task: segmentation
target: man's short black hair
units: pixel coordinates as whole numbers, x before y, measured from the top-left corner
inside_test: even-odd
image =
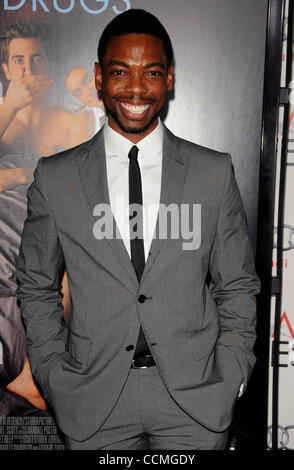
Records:
[[[103,58],[106,53],[109,42],[111,38],[129,34],[147,34],[158,38],[162,40],[167,58],[167,64],[168,68],[172,64],[173,58],[173,50],[170,38],[165,28],[155,16],[145,10],[139,9],[130,9],[115,17],[105,28],[101,36],[98,47],[98,59],[101,66],[103,66]]]

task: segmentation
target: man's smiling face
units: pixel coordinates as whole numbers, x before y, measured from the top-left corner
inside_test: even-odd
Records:
[[[96,88],[102,91],[102,97],[108,116],[108,124],[115,130],[130,140],[135,143],[147,135],[156,127],[158,120],[158,115],[165,103],[167,91],[172,89],[173,83],[173,66],[167,67],[167,60],[163,43],[159,38],[145,34],[128,34],[123,36],[111,37],[102,65],[95,63],[95,78]]]

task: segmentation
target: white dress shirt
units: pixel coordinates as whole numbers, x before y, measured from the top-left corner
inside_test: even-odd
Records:
[[[104,134],[106,157],[107,179],[110,203],[112,212],[121,236],[130,257],[129,208],[129,182],[128,178],[129,164],[128,154],[134,144],[129,140],[111,128],[106,121],[104,128]],[[139,148],[138,157],[138,162],[140,167],[142,187],[143,213],[143,229],[145,261],[147,260],[148,255],[155,229],[159,206],[161,188],[163,131],[161,122],[159,121],[157,127],[149,134],[135,145]]]

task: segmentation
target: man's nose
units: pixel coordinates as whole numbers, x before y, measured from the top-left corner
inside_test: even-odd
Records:
[[[132,94],[139,95],[148,91],[148,89],[144,81],[144,77],[143,77],[139,74],[131,74],[128,81],[126,85],[126,91]]]
[[[25,62],[23,68],[24,72],[24,76],[27,76],[34,75],[33,70],[33,64],[29,60]]]
[[[24,74],[28,76],[31,75],[37,75],[38,73],[38,65],[33,62],[32,60],[29,60],[25,63],[24,68]]]

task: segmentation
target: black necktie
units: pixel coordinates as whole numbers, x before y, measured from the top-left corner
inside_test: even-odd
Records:
[[[129,160],[129,205],[136,204],[136,212],[131,209],[130,212],[130,237],[131,259],[139,281],[140,283],[145,264],[143,229],[143,207],[141,178],[140,169],[137,158],[138,154],[138,148],[134,145],[128,154]],[[134,355],[134,357],[144,356],[151,353],[141,327],[140,328],[139,335]]]

